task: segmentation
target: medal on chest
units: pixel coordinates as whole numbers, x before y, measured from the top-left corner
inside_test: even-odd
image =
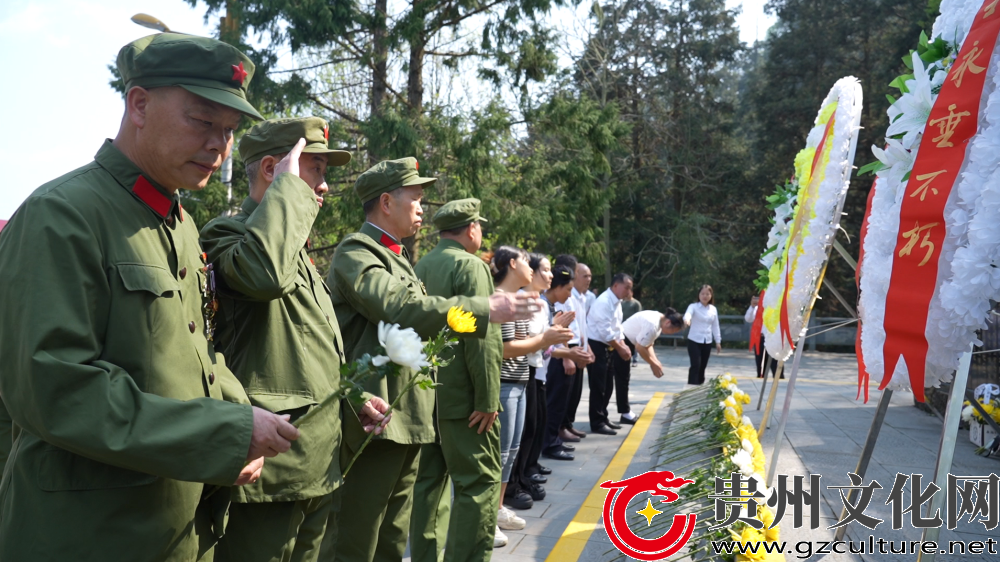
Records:
[[[216,326],[215,321],[215,316],[219,307],[216,291],[215,275],[212,264],[207,263],[207,255],[202,253],[201,258],[204,265],[201,270],[203,274],[201,290],[202,294],[203,302],[202,306],[206,340],[213,341]]]

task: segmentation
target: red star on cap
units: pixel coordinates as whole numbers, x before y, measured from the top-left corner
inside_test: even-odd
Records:
[[[242,62],[240,62],[238,66],[236,65],[232,65],[233,73],[232,80],[237,81],[242,85],[248,74],[245,70]]]
[[[328,142],[329,136],[329,126],[327,126],[323,128],[325,140],[327,140]]]
[[[417,161],[415,161],[415,169],[418,170],[419,170],[419,162]]]

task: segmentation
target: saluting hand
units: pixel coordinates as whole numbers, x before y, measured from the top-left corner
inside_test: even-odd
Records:
[[[290,415],[278,415],[257,407],[253,407],[253,431],[247,459],[254,460],[263,457],[272,457],[289,450],[292,441],[299,438],[299,430],[289,422]]]
[[[282,173],[288,172],[296,176],[300,176],[299,159],[307,141],[303,138],[301,138],[286,156],[275,165],[274,170],[275,177]]]
[[[538,297],[538,292],[511,293],[497,292],[489,297],[490,313],[490,323],[502,323],[529,319],[539,308],[537,301]]]
[[[499,412],[486,412],[474,411],[469,418],[470,423],[468,427],[472,428],[478,424],[479,426],[477,433],[481,434],[491,429],[496,419],[498,418]]]
[[[370,433],[374,431],[375,435],[380,435],[391,419],[391,414],[385,415],[390,406],[381,398],[376,396],[372,398],[362,406],[359,419],[365,432]]]

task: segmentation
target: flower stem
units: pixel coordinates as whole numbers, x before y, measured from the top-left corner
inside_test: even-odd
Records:
[[[409,382],[405,388],[398,394],[396,398],[389,406],[384,414],[387,418],[394,410],[401,398],[413,389],[418,383],[422,377],[427,375],[422,372],[418,372]],[[349,472],[357,460],[374,437],[376,432],[370,432],[360,448],[354,455],[346,468],[342,473],[342,477],[346,479]]]

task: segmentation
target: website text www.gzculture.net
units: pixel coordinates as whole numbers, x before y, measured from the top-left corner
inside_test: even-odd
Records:
[[[802,560],[833,553],[840,554],[887,554],[914,555],[920,552],[927,554],[935,553],[945,555],[986,554],[997,554],[1000,541],[990,538],[984,541],[950,541],[940,544],[935,541],[903,540],[890,540],[869,536],[867,540],[832,541],[764,542],[712,541],[712,549],[716,555],[733,554],[781,553]]]

